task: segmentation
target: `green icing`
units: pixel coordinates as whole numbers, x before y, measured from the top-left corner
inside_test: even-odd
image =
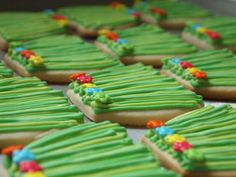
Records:
[[[235,136],[236,126],[236,109],[231,107],[230,105],[224,105],[219,107],[209,106],[184,114],[177,117],[167,122],[167,126],[173,130],[178,134],[184,137],[193,145],[193,149],[186,151],[182,154],[174,151],[171,146],[161,139],[155,134],[153,130],[149,130],[145,135],[161,149],[171,154],[175,159],[179,161],[183,168],[190,171],[227,171],[236,170],[236,154],[235,150],[236,146]],[[191,160],[193,158],[200,158],[201,161]]]
[[[80,6],[78,7],[67,7],[59,9],[59,12],[65,15],[72,21],[74,21],[80,25],[86,28],[96,29],[100,29],[104,28],[113,29],[119,26],[130,24],[136,22],[135,18],[128,14],[128,12],[127,8],[121,9],[115,9],[109,6]]]
[[[0,78],[3,77],[11,77],[13,74],[12,70],[6,68],[1,60],[0,61]]]
[[[10,58],[17,61],[21,64],[26,67],[29,72],[44,71],[51,71],[82,70],[92,70],[101,69],[114,66],[119,64],[118,60],[110,56],[103,53],[93,45],[85,42],[81,39],[77,37],[71,36],[65,36],[51,36],[38,39],[22,43],[18,43],[14,42],[10,43],[10,48],[8,52]],[[34,52],[38,55],[42,57],[44,61],[44,65],[41,67],[36,67],[30,64],[26,59],[21,56],[20,52],[17,52],[16,49],[18,47],[23,47]]]
[[[210,44],[221,45],[225,46],[226,47],[235,46],[236,44],[236,21],[234,18],[230,17],[223,17],[219,16],[221,17],[215,17],[201,22],[200,25],[203,27],[207,28],[216,32],[220,34],[221,40],[219,41],[213,40],[211,39],[206,35],[200,33],[195,30],[192,26],[194,23],[192,22],[188,24],[184,30],[186,32],[198,38],[199,39],[204,41]]]
[[[64,27],[61,26],[47,15],[42,13],[36,13],[30,12],[32,13],[20,12],[6,12],[4,13],[0,13],[0,34],[5,40],[9,42],[14,41],[21,41],[30,40],[43,37],[44,36],[59,34],[64,32],[65,31]]]
[[[140,144],[134,146],[132,142],[127,136],[126,129],[116,124],[106,121],[101,123],[87,123],[57,132],[34,142],[26,146],[29,151],[35,155],[35,160],[43,169],[43,173],[48,177],[61,177],[68,176],[66,177],[92,176],[96,177],[101,176],[120,176],[124,177],[133,176],[148,176],[177,177],[178,175],[161,167],[149,150]],[[25,173],[21,173],[16,165],[9,159],[5,159],[5,166],[10,174],[21,177]]]
[[[58,90],[54,90],[43,82],[36,78],[27,78],[14,77],[10,78],[0,78],[0,118],[1,116],[0,125],[0,133],[7,133],[27,131],[39,131],[48,130],[56,128],[59,129],[71,127],[83,122],[83,114],[77,111],[77,108],[73,105],[69,105],[67,100],[64,96],[62,92]]]
[[[163,61],[164,65],[163,66],[163,70],[169,70],[177,75],[190,82],[193,87],[202,87],[221,86],[228,87],[232,86],[236,86],[236,77],[234,73],[236,72],[236,56],[230,51],[226,49],[222,49],[224,50],[211,50],[194,54],[189,55],[185,57],[180,58],[182,62],[183,61],[187,61],[193,64],[195,66],[194,67],[198,68],[203,71],[207,73],[207,79],[198,79],[192,76],[187,70],[182,68],[179,64],[176,64],[171,61],[171,59],[164,59]]]
[[[140,25],[142,26],[135,27],[117,32],[119,39],[123,39],[127,40],[127,44],[121,44],[112,40],[107,39],[106,37],[102,35],[97,39],[99,42],[107,44],[108,47],[119,56],[141,56],[164,55],[171,55],[178,54],[182,55],[196,52],[196,48],[193,46],[183,41],[183,40],[176,36],[164,31],[160,28],[149,25]]]
[[[149,0],[145,1],[140,1],[142,2],[134,4],[134,9],[139,11],[144,14],[147,15],[154,17],[157,21],[165,19],[175,20],[179,20],[186,19],[184,20],[197,19],[202,19],[208,17],[212,17],[213,13],[194,4],[177,0],[173,1],[169,0]],[[152,13],[149,9],[153,7],[157,7],[165,11],[167,15],[163,17],[155,13]]]
[[[93,107],[95,113],[113,112],[120,111],[144,111],[151,110],[174,109],[193,109],[198,107],[202,102],[201,96],[197,95],[193,92],[185,89],[173,79],[159,74],[160,72],[149,66],[145,66],[139,63],[134,65],[116,67],[116,68],[101,70],[103,71],[92,72],[88,74],[93,77],[93,83],[98,88],[102,89],[104,91],[101,93],[94,93],[91,95],[89,95],[83,85],[79,85],[77,81],[72,82],[69,87],[81,96],[84,103]]]

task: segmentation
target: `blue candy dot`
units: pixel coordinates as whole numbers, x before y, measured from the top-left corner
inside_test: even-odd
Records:
[[[130,14],[130,15],[134,13],[134,10],[130,8],[129,10],[128,8],[128,14]]]
[[[86,93],[90,96],[94,94],[95,93],[101,93],[103,90],[100,88],[87,88],[86,91]]]
[[[177,58],[172,58],[171,61],[172,62],[176,64],[180,64],[181,63],[181,59]]]
[[[14,151],[13,154],[13,162],[17,164],[21,162],[22,161],[36,160],[35,159],[34,153],[33,155],[27,148],[23,148],[25,149]]]
[[[174,131],[168,127],[164,126],[160,126],[162,127],[156,128],[156,133],[163,138],[168,135],[173,135],[174,133]]]
[[[14,50],[16,50],[16,52],[20,52],[27,49],[23,48],[24,47],[18,47]]]
[[[128,42],[128,40],[124,39],[118,39],[117,43],[118,41],[118,44],[127,44]]]
[[[200,27],[202,26],[199,24],[194,24],[190,27],[194,30],[195,30]]]

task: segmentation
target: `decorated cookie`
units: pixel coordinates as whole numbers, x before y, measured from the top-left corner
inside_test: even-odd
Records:
[[[190,91],[185,89],[171,78],[159,74],[159,71],[156,70],[149,66],[144,66],[141,64],[134,64],[136,65],[122,66],[95,72],[85,73],[77,73],[71,76],[72,82],[69,86],[67,94],[72,102],[80,108],[85,114],[89,118],[95,121],[111,120],[111,121],[126,125],[140,126],[144,126],[149,118],[160,119],[164,121],[168,120],[178,115],[200,107],[203,103],[201,97]]]
[[[138,12],[141,14],[141,19],[145,22],[153,24],[158,24],[163,27],[166,28],[183,28],[189,20],[201,21],[204,19],[211,17],[213,13],[194,4],[193,4],[179,0],[146,0],[148,1],[142,0],[144,1],[136,1],[133,8]]]
[[[96,41],[96,45],[104,51],[113,55],[114,56],[118,56],[123,63],[127,64],[139,62],[143,62],[145,64],[150,64],[156,66],[161,66],[162,64],[161,59],[170,56],[175,56],[173,55],[181,56],[192,53],[196,52],[196,48],[193,46],[188,44],[178,37],[165,31],[160,28],[149,25],[140,25],[142,26],[135,27],[117,32],[106,31],[101,34]]]
[[[124,29],[137,24],[139,18],[139,14],[132,10],[130,11],[125,5],[117,3],[113,3],[112,6],[86,6],[70,7],[66,7],[59,9],[59,13],[64,14],[69,20],[70,18],[70,26],[76,30],[80,35],[87,37],[95,37],[98,35],[98,31],[101,29]]]
[[[236,100],[236,79],[235,75],[236,71],[236,56],[230,51],[226,49],[221,50],[213,50],[201,52],[183,57],[177,57],[165,59],[163,61],[164,64],[161,73],[170,76],[174,78],[179,82],[183,84],[186,88],[190,89],[203,96],[210,99],[232,100]]]
[[[43,37],[44,36],[59,34],[64,32],[65,31],[64,24],[61,23],[57,20],[52,19],[49,15],[42,13],[33,13],[13,12],[9,13],[0,13],[0,49],[7,50],[8,46],[8,43],[14,41],[25,41]]]
[[[10,48],[8,52],[4,59],[5,63],[9,66],[21,76],[36,76],[43,80],[56,83],[66,83],[70,82],[69,76],[73,73],[77,72],[92,71],[114,66],[119,65],[119,61],[113,57],[103,53],[93,45],[85,42],[81,39],[75,36],[65,36],[51,36],[29,41],[22,43],[15,43],[17,42],[10,43]]]
[[[88,123],[57,132],[25,146],[19,146],[19,145],[8,147],[2,150],[2,152],[5,156],[4,161],[4,168],[5,176],[44,177],[78,177],[82,176],[101,177],[118,177],[133,176],[137,177],[146,176],[155,177],[153,176],[170,177],[180,177],[172,171],[168,171],[161,167],[149,150],[142,145],[133,145],[132,141],[127,136],[125,128],[121,127],[117,124],[113,124],[106,121],[101,123]]]
[[[194,45],[200,49],[204,50],[215,49],[227,48],[231,50],[236,53],[236,21],[234,18],[230,17],[216,17],[200,22],[202,23],[194,22],[189,22],[182,34],[182,38],[186,41]]]
[[[54,90],[38,79],[33,77],[31,78],[9,77],[11,78],[0,78],[0,143],[0,147],[8,146],[16,143],[25,144],[30,142],[40,136],[51,132],[60,129],[71,127],[83,122],[83,117],[82,113],[78,112],[77,108],[73,105],[69,105],[68,101],[60,90]]]
[[[231,107],[230,105],[224,105],[219,107],[209,106],[193,111],[177,117],[165,123],[158,121],[149,121],[146,126],[150,128],[143,139],[142,142],[151,148],[165,166],[178,172],[184,176],[199,177],[199,176],[210,177],[232,177],[236,176],[236,171],[235,158],[236,154],[235,150],[236,146],[235,138],[236,132],[236,123],[235,119],[236,113],[236,109]]]
[[[13,74],[12,70],[6,68],[1,60],[0,61],[0,78],[3,77],[11,77]]]

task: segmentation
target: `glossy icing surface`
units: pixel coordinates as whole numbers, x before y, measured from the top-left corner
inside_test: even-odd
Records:
[[[106,121],[101,123],[92,123],[82,124],[50,135],[34,142],[24,147],[23,151],[28,152],[27,155],[32,154],[33,160],[42,168],[38,168],[41,174],[48,177],[63,177],[92,176],[96,177],[101,176],[125,177],[132,176],[152,176],[174,177],[178,175],[161,167],[147,148],[139,144],[133,145],[132,141],[127,136],[125,128],[121,127],[117,124],[111,123]],[[18,159],[15,152],[12,157],[6,157],[4,162],[5,168],[7,168],[10,175],[15,176],[23,176],[28,174],[28,168],[25,168],[24,173],[19,166],[23,165],[20,163],[18,164],[14,161],[17,159],[22,163],[26,157]]]
[[[102,35],[97,39],[99,42],[107,44],[109,48],[119,56],[143,56],[162,55],[187,54],[196,52],[196,48],[193,46],[185,42],[180,38],[165,31],[160,28],[149,25],[143,25],[127,29],[117,32],[118,37],[118,41],[115,41],[106,37],[106,36]],[[119,39],[125,40],[125,42],[119,42]]]
[[[88,76],[83,76],[79,82],[79,78],[71,83],[69,87],[74,90],[74,92],[81,96],[84,103],[93,107],[95,113],[113,112],[122,111],[140,111],[174,109],[193,109],[198,107],[202,102],[202,97],[186,89],[171,78],[159,74],[159,71],[149,66],[145,66],[139,63],[134,65],[122,66],[115,68],[102,70],[102,71],[88,73]],[[85,80],[85,78],[91,81],[90,85],[85,83],[79,83]]]
[[[191,150],[191,153],[183,152],[178,152],[172,149],[171,145],[167,143],[165,138],[161,138],[155,133],[155,129],[151,129],[146,133],[146,137],[147,137],[158,146],[161,150],[166,151],[174,158],[179,162],[184,169],[192,171],[227,171],[236,170],[236,151],[235,153],[236,144],[235,140],[236,122],[235,115],[236,117],[236,109],[231,107],[230,105],[224,105],[219,107],[209,106],[184,114],[173,119],[167,122],[166,126],[172,129],[174,133],[182,136],[188,140],[194,150]]]
[[[184,31],[191,34],[200,39],[205,41],[210,44],[222,45],[226,47],[233,46],[235,46],[236,44],[236,21],[234,18],[230,17],[215,17],[210,19],[200,22],[202,23],[196,23],[192,22],[187,25]],[[196,29],[197,25],[201,25],[201,28],[209,29],[214,31],[217,32],[221,39],[220,40],[216,40],[210,36],[208,35],[206,35],[206,30],[200,31],[202,30]]]
[[[0,77],[9,77],[13,75],[13,74],[12,70],[9,69],[5,67],[2,61],[0,59]]]
[[[186,61],[192,63],[195,67],[200,69],[205,72],[206,72],[207,76],[207,79],[198,79],[192,76],[192,74],[185,69],[181,67],[181,65],[173,62],[174,59],[164,59],[163,62],[164,63],[163,68],[165,70],[169,70],[177,75],[190,82],[192,86],[197,87],[225,86],[224,87],[236,86],[236,78],[235,74],[236,70],[236,56],[230,51],[226,49],[222,49],[224,50],[213,50],[201,52],[195,54],[187,55],[189,56],[178,58],[182,61]]]
[[[43,13],[35,13],[17,12],[13,12],[9,13],[8,12],[4,13],[0,13],[0,34],[5,40],[9,42],[14,41],[22,41],[34,39],[43,37],[44,36],[59,34],[64,32],[65,31],[64,27],[61,26],[53,20],[47,15]]]
[[[67,36],[61,35],[63,36],[50,36],[30,41],[22,43],[16,43],[14,42],[10,44],[10,48],[8,53],[11,59],[18,61],[21,64],[30,72],[41,71],[56,71],[79,70],[92,70],[101,69],[114,66],[119,64],[118,60],[110,56],[103,53],[93,45],[85,42],[81,39],[77,37],[73,36]],[[43,65],[36,67],[30,63],[28,59],[22,56],[22,53],[17,51],[20,47],[31,51],[40,56],[43,60]]]
[[[208,17],[212,16],[212,12],[211,12],[196,5],[190,3],[177,0],[176,1],[166,0],[148,0],[146,1],[139,1],[141,2],[134,4],[134,8],[142,13],[150,15],[156,19],[159,20],[164,19],[168,19],[172,20],[177,19],[175,20],[182,19],[199,19]],[[151,10],[153,8],[158,8],[164,11],[166,14],[164,17],[161,13],[156,13]]]
[[[28,131],[41,131],[53,129],[59,129],[71,127],[83,122],[83,113],[78,112],[77,108],[73,105],[69,105],[67,99],[60,90],[53,90],[51,87],[47,86],[46,82],[43,82],[38,79],[33,77],[29,78],[12,77],[10,78],[1,78],[0,81],[0,133],[10,133]]]
[[[71,21],[77,22],[79,26],[80,25],[86,28],[97,29],[105,28],[110,29],[116,28],[118,26],[126,25],[132,23],[136,21],[134,17],[128,14],[128,11],[126,7],[125,7],[121,9],[115,9],[110,6],[80,6],[76,7],[67,7],[59,9],[59,12],[67,16]]]

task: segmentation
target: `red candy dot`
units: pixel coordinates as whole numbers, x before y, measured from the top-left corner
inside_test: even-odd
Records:
[[[206,79],[207,78],[207,74],[205,72],[201,71],[197,71],[198,72],[194,73],[194,76],[199,79]]]
[[[161,9],[156,7],[152,7],[151,9],[150,7],[150,11],[153,13],[156,13],[160,15],[161,16],[167,15],[166,14],[166,12],[165,11]]]
[[[184,151],[189,149],[193,147],[192,146],[189,142],[185,141],[181,142],[174,142],[173,147],[174,150],[178,152],[184,152]]]
[[[22,163],[21,161],[19,165],[20,167],[20,171],[23,172],[37,172],[42,170],[42,168],[37,162],[33,161],[22,161]]]
[[[212,31],[208,31],[207,33],[208,37],[214,40],[220,39],[221,37],[219,33]]]
[[[157,128],[165,125],[165,123],[159,120],[151,120],[149,121],[148,121],[146,125],[148,129],[149,128]]]
[[[193,67],[193,63],[192,65],[191,63],[186,61],[182,61],[180,64],[183,69],[184,67],[184,69]]]
[[[119,38],[117,34],[113,32],[110,32],[110,31],[106,33],[106,37],[111,40],[116,41],[114,42],[118,41],[118,37]]]
[[[141,17],[141,14],[138,12],[133,12],[132,15],[137,18]]]
[[[75,80],[81,76],[85,76],[86,73],[74,73],[76,74],[72,74],[70,77],[71,80]]]
[[[25,57],[26,58],[32,56],[30,55],[35,55],[35,53],[29,50],[22,50],[21,52],[21,56]]]
[[[77,78],[77,80],[82,84],[88,83],[92,83],[93,79],[91,76],[87,76],[83,75]]]
[[[52,18],[55,20],[66,20],[66,17],[63,15],[55,14],[57,15],[53,15]]]

